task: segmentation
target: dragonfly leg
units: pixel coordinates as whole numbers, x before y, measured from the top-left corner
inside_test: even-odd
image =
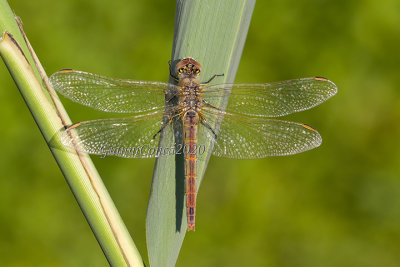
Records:
[[[166,127],[172,123],[173,119],[179,116],[181,116],[181,113],[178,113],[174,115],[175,116],[170,117],[167,123],[162,125],[162,126],[159,131],[155,134],[154,134],[152,138],[153,138],[153,141],[157,136],[157,135],[161,133],[165,128]]]
[[[176,98],[174,97],[178,97],[182,94],[175,94],[173,95],[168,98],[166,98],[166,102],[170,103],[168,102],[172,101],[172,99]]]
[[[204,85],[209,83],[217,77],[222,76],[224,76],[224,74],[216,74],[212,76],[208,81],[201,83],[201,85]]]
[[[200,122],[201,122],[201,124],[205,126],[208,130],[210,130],[214,137],[214,141],[215,140],[217,139],[217,135],[210,125],[208,124],[205,118],[202,118]]]
[[[160,129],[157,133],[153,135],[152,139],[154,140],[157,136],[159,134],[163,131],[165,127],[166,127],[170,124],[172,120],[169,120],[168,123],[162,125],[162,127]]]
[[[224,112],[223,110],[211,104],[207,101],[204,99],[202,99],[202,102],[205,106],[210,107],[214,109],[219,111],[220,112]]]
[[[170,59],[168,63],[169,65],[169,73],[170,77],[172,77],[177,83],[179,80],[179,78],[175,76],[172,70],[171,60]]]

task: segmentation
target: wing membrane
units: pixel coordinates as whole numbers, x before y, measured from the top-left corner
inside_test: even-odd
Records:
[[[213,154],[222,157],[245,159],[296,154],[319,146],[322,140],[318,132],[305,124],[266,118],[282,116],[311,108],[320,104],[336,94],[337,88],[335,84],[325,78],[313,77],[266,84],[223,84],[204,87],[202,93],[204,105],[200,112],[206,137],[215,141]],[[72,125],[67,129],[60,130],[58,135],[64,145],[74,147],[91,154],[110,155],[131,158],[145,158],[158,156],[159,129],[163,129],[162,133],[173,147],[174,135],[170,121],[177,116],[180,106],[174,106],[168,101],[165,108],[165,100],[182,93],[180,88],[168,83],[124,80],[115,79],[80,71],[64,70],[51,75],[50,81],[57,91],[74,101],[103,111],[129,113],[150,112],[145,114],[122,118],[86,121]],[[228,100],[229,95],[229,101],[225,110],[216,108]]]
[[[291,155],[309,150],[319,146],[322,141],[321,137],[316,130],[304,124],[266,118],[261,118],[219,113],[212,113],[205,111],[207,115],[210,125],[215,125],[218,120],[222,120],[219,130],[215,130],[216,135],[216,139],[214,144],[213,155],[223,157],[241,159],[247,159],[262,158],[270,156],[276,156]],[[211,131],[207,131],[208,137],[215,139],[214,135]]]
[[[81,151],[91,154],[102,155],[110,155],[127,158],[151,158],[161,155],[156,153],[160,136],[159,132],[162,127],[163,129],[161,133],[167,141],[173,147],[173,134],[171,124],[167,124],[169,115],[159,111],[145,116],[140,115],[131,117],[104,119],[80,122],[72,125],[66,129],[62,129],[58,134],[62,144],[71,148],[76,148]]]
[[[296,79],[279,82],[263,84],[228,84],[214,85],[204,88],[202,96],[209,103],[214,106],[219,106],[219,103],[223,102],[223,98],[230,96],[228,104],[225,110],[229,113],[238,113],[252,116],[267,117],[278,117],[309,109],[320,104],[336,94],[337,88],[334,83],[324,78],[316,77],[308,78]]]
[[[64,96],[78,103],[103,111],[121,113],[137,113],[160,109],[164,108],[165,99],[165,95],[169,94],[174,95],[179,93],[179,88],[171,84],[161,82],[139,81],[116,79],[86,72],[71,70],[63,70],[53,74],[49,79],[55,89]]]

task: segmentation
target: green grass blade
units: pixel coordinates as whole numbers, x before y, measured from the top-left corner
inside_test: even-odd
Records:
[[[112,266],[143,266],[143,262],[104,185],[88,155],[73,153],[57,149],[50,148],[71,189],[109,262]],[[62,106],[54,90],[50,87],[44,87],[39,72],[46,81],[47,78],[33,51],[30,51],[21,33],[10,8],[5,0],[0,0],[0,30],[4,34],[0,41],[0,54],[8,68],[39,128],[46,141],[49,142],[56,132],[66,124],[70,124],[71,122],[66,112]]]
[[[214,82],[233,82],[235,77],[249,26],[253,9],[255,4],[255,0],[222,0],[218,1],[212,0],[177,0],[174,41],[172,56],[172,64],[184,57],[192,57],[202,64],[203,70],[200,81],[207,81],[212,75],[224,73],[224,77],[217,78]],[[174,266],[176,262],[186,231],[187,226],[184,194],[184,180],[183,157],[161,157],[157,159],[153,175],[153,180],[147,215],[146,232],[150,266]],[[197,164],[198,189],[202,179],[211,153],[209,140],[205,140],[203,136],[199,136],[199,144],[207,144],[206,157]],[[165,142],[161,139],[160,146],[167,146]],[[201,219],[201,210],[196,217]],[[227,103],[220,103],[221,107]],[[201,234],[201,230],[196,234]]]

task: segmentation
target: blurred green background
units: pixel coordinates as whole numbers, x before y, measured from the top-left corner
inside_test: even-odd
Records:
[[[196,232],[187,234],[176,266],[400,266],[400,28],[400,0],[371,1],[271,0],[256,3],[236,82],[269,82],[317,75],[329,78],[338,85],[339,91],[335,97],[316,108],[287,117],[287,119],[306,123],[316,128],[324,139],[321,147],[299,155],[255,160],[231,160],[211,157],[198,197]],[[5,66],[0,63],[0,117],[3,125],[0,131],[1,148],[0,159],[0,257],[2,266],[106,266],[107,262]],[[167,63],[171,56],[175,8],[175,1],[156,0],[144,1],[115,1],[83,0],[59,1],[41,0],[31,1],[15,0],[9,2],[16,14],[21,17],[26,33],[48,74],[63,68],[72,68],[122,78],[166,81],[168,77]],[[145,238],[145,218],[154,160],[144,160],[92,157],[142,256],[147,261]],[[101,118],[108,115],[62,99],[73,121]]]

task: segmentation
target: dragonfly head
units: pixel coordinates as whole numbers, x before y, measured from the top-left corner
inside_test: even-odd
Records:
[[[197,77],[198,76],[200,75],[201,69],[201,65],[194,59],[190,57],[186,57],[179,61],[176,66],[176,72],[178,77],[181,78],[184,76],[188,76],[188,75]]]

